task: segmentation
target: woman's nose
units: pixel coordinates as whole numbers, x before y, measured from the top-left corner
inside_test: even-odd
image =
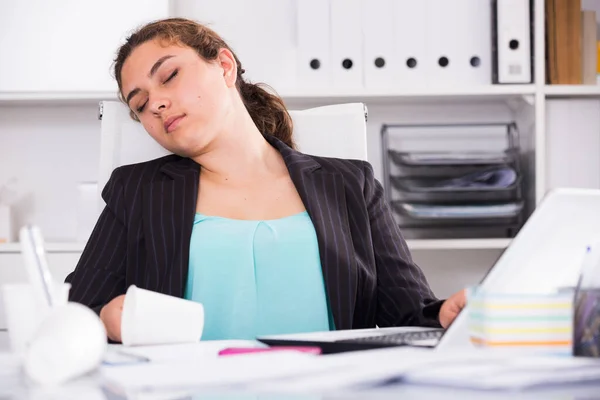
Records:
[[[151,102],[150,107],[152,112],[158,114],[165,111],[166,110],[170,107],[170,102],[167,98],[163,97],[157,97],[159,98],[152,99]]]

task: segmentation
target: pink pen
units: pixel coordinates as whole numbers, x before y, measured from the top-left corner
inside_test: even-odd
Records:
[[[244,354],[255,353],[269,352],[276,351],[295,351],[317,355],[321,354],[321,350],[319,347],[283,346],[276,346],[278,347],[258,348],[227,348],[222,350],[217,354],[220,356],[224,356]]]

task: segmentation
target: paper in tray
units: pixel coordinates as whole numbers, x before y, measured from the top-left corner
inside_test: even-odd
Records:
[[[520,176],[516,176],[508,182],[491,182],[486,185],[483,184],[479,185],[457,182],[453,179],[425,179],[403,178],[393,176],[389,178],[391,183],[398,193],[397,199],[408,202],[447,204],[470,203],[505,203],[517,201],[521,199],[521,192],[520,187],[522,178]]]
[[[390,156],[397,165],[417,167],[420,166],[436,166],[459,165],[498,165],[510,163],[514,161],[514,153],[508,150],[503,152],[409,152],[401,152],[390,150]]]
[[[471,218],[475,219],[484,218],[512,218],[518,216],[523,207],[523,203],[518,202],[514,203],[499,204],[483,205],[460,205],[456,206],[401,203],[397,204],[405,214],[413,218],[420,219],[464,219]]]

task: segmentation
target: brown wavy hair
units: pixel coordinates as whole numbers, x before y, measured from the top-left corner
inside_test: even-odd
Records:
[[[123,95],[121,73],[124,63],[135,48],[148,41],[155,39],[160,39],[170,43],[175,43],[193,48],[204,61],[209,62],[216,60],[220,49],[225,48],[231,51],[236,61],[238,74],[236,82],[236,87],[247,110],[258,129],[264,134],[272,135],[291,147],[295,147],[292,135],[293,125],[292,120],[281,98],[271,93],[265,89],[263,84],[256,84],[245,81],[243,77],[244,70],[237,56],[221,37],[211,29],[195,21],[182,18],[170,18],[152,22],[139,28],[127,38],[125,43],[118,49],[114,64],[114,75],[118,84],[120,100],[126,103]],[[132,110],[130,114],[133,119],[138,120]]]

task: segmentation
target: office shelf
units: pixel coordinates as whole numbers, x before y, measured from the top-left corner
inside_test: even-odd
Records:
[[[69,242],[49,242],[45,244],[46,251],[50,253],[78,253],[82,252],[85,246],[85,243]],[[10,243],[0,243],[0,254],[5,253],[21,253],[21,248],[20,243],[16,242]]]
[[[418,250],[464,250],[495,249],[502,250],[508,247],[512,240],[508,238],[497,238],[495,239],[422,239],[408,240],[407,243],[411,251]]]
[[[588,97],[600,97],[600,85],[546,85],[544,90],[547,98],[565,98]]]
[[[497,99],[508,98],[525,95],[531,95],[535,93],[535,85],[497,85],[423,88],[397,88],[393,90],[386,89],[378,90],[327,90],[295,91],[284,90],[276,92],[286,101],[292,103],[301,102],[351,102],[358,101],[374,103],[394,103],[399,101],[432,100],[450,100],[458,98],[475,100],[479,101],[483,98]],[[47,92],[0,92],[0,105],[29,103],[36,104],[70,104],[93,103],[103,100],[117,100],[116,92],[104,91],[58,92],[51,91]]]
[[[102,91],[96,92],[83,91],[79,92],[60,92],[50,91],[48,92],[0,92],[0,105],[44,104],[50,105],[53,104],[85,104],[96,103],[102,100],[117,100],[116,92],[106,92]]]
[[[535,85],[529,84],[525,85],[499,85],[447,87],[423,88],[399,88],[392,90],[360,90],[356,91],[342,90],[327,90],[327,92],[311,91],[277,92],[287,102],[294,103],[327,101],[344,102],[352,102],[359,101],[369,103],[393,103],[401,101],[438,100],[452,100],[456,99],[480,101],[484,99],[505,99],[535,94]]]

